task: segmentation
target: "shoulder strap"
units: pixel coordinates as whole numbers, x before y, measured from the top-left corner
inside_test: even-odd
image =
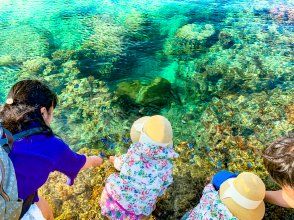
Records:
[[[4,127],[0,127],[1,131],[2,130],[1,134],[3,132],[4,135],[5,133],[5,138],[1,139],[0,140],[0,146],[6,145],[6,143],[9,147],[12,146],[13,142],[13,136],[10,131],[9,131],[5,128]]]
[[[39,127],[35,127],[37,128],[31,128],[33,129],[26,130],[14,135],[13,136],[14,141],[18,140],[31,135],[39,133],[45,130],[43,129],[45,128]]]
[[[24,200],[21,213],[20,218],[21,219],[26,213],[30,208],[30,206],[34,203],[34,199],[37,193],[36,192],[30,195]]]
[[[42,132],[44,130],[42,127],[38,127],[23,131],[14,135],[12,135],[12,133],[10,131],[3,127],[0,127],[5,135],[5,138],[1,139],[0,140],[0,146],[4,148],[7,152],[9,152],[11,151],[13,142],[17,140],[21,139],[28,136]]]

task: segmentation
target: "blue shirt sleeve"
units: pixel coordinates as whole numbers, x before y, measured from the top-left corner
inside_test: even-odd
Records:
[[[86,157],[85,155],[81,155],[71,150],[69,146],[64,142],[60,139],[57,140],[59,140],[58,149],[59,154],[56,161],[55,166],[55,170],[60,172],[66,175],[69,179],[69,185],[72,185],[74,182],[74,180],[78,174],[81,169],[84,165],[86,161]]]

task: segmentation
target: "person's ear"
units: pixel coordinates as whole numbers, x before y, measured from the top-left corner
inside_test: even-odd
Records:
[[[43,115],[45,113],[46,109],[47,108],[43,107],[40,109],[41,114]]]
[[[46,121],[46,120],[48,117],[48,113],[46,108],[44,107],[43,106],[40,110],[42,116],[45,121]]]

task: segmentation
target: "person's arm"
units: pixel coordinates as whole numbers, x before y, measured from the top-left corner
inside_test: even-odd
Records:
[[[99,156],[87,156],[86,159],[86,161],[84,165],[81,169],[82,170],[84,170],[92,167],[96,167],[102,165],[103,161],[103,159]]]
[[[68,145],[65,142],[58,138],[55,138],[53,143],[55,148],[56,153],[56,157],[53,166],[54,171],[58,171],[64,174],[68,177],[68,184],[71,185],[74,183],[74,180],[82,169],[86,169],[94,166],[98,166],[102,164],[103,160],[101,157],[97,156],[91,156],[87,157],[86,155],[76,153],[76,152],[72,151]]]
[[[280,207],[290,208],[290,207],[287,202],[283,199],[282,190],[277,190],[279,191],[266,191],[265,197],[265,201],[275,205],[282,206]]]
[[[126,156],[122,155],[118,157],[116,156],[111,156],[109,157],[109,161],[114,164],[114,166],[119,172],[123,163],[124,157]]]

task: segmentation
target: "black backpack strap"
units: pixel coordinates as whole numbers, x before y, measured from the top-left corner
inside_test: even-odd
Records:
[[[25,215],[30,208],[33,203],[34,199],[36,195],[36,193],[34,193],[32,194],[25,199],[23,203],[22,209],[20,217],[20,219]]]
[[[18,140],[25,137],[35,134],[40,133],[45,130],[43,129],[45,128],[39,127],[35,127],[37,128],[31,128],[33,129],[26,130],[14,135],[13,136],[14,141]]]
[[[34,134],[40,133],[45,130],[41,127],[38,127],[23,131],[14,135],[12,135],[12,133],[10,131],[3,127],[0,128],[3,132],[5,134],[5,138],[1,139],[0,140],[0,146],[2,146],[8,154],[11,151],[14,140],[15,141],[23,138]]]
[[[0,139],[0,146],[7,146],[11,149],[14,139],[12,133],[8,130],[3,127],[0,127],[1,131],[2,130],[1,134],[3,132],[4,135],[5,133],[5,137],[4,139]]]

